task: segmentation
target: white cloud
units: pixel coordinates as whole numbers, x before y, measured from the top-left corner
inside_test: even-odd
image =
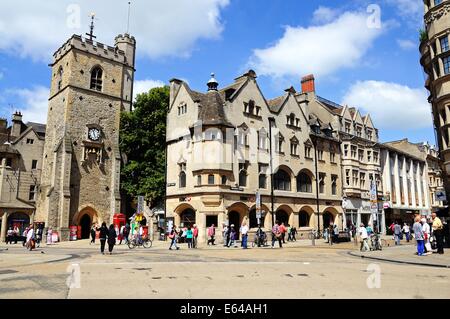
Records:
[[[424,6],[423,1],[415,0],[386,0],[388,4],[394,6],[398,15],[405,20],[410,27],[421,27],[423,24]]]
[[[357,65],[375,40],[382,32],[383,28],[370,27],[369,16],[365,13],[345,12],[333,21],[329,23],[317,26],[301,27],[295,27],[287,26],[284,35],[273,45],[265,49],[255,49],[249,63],[251,67],[255,68],[258,74],[278,77],[287,76],[299,76],[312,73],[319,77],[330,75],[343,68],[350,68]]]
[[[4,95],[16,101],[16,102],[13,106],[14,111],[16,110],[20,111],[23,115],[23,121],[26,122],[30,121],[40,123],[46,123],[47,119],[48,100],[49,96],[49,89],[46,87],[40,86],[36,86],[30,89],[9,89],[4,92]]]
[[[133,92],[134,98],[135,99],[138,94],[145,93],[149,91],[151,89],[157,87],[161,87],[165,85],[166,84],[162,81],[158,80],[151,80],[148,79],[144,80],[139,80],[135,81],[134,86]]]
[[[336,18],[338,14],[338,10],[322,6],[318,6],[320,7],[314,11],[313,16],[313,22],[319,24],[325,23],[329,23],[330,22]]]
[[[343,99],[342,103],[351,106],[357,107],[365,113],[370,113],[375,126],[381,129],[404,130],[430,127],[432,122],[431,109],[427,101],[427,93],[425,89],[419,88],[413,88],[395,83],[380,81],[359,81],[350,87]]]
[[[401,49],[406,50],[418,49],[418,44],[417,44],[413,41],[406,39],[397,39],[397,43]]]
[[[6,52],[23,57],[31,57],[36,60],[47,61],[51,58],[51,54],[69,37],[73,34],[85,34],[88,30],[90,12],[95,12],[97,17],[95,33],[98,41],[107,44],[113,44],[115,35],[126,32],[128,1],[122,0],[79,0],[75,1],[69,0],[2,0],[0,6],[0,51]],[[132,2],[130,33],[136,37],[138,49],[138,54],[153,58],[165,56],[189,56],[196,42],[200,39],[215,39],[219,37],[223,29],[223,25],[221,21],[221,11],[229,4],[229,0],[193,0],[189,1],[171,0],[154,0],[150,1],[136,0]]]

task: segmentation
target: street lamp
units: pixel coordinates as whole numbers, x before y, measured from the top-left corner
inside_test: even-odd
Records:
[[[314,148],[315,158],[315,169],[316,189],[316,199],[317,219],[317,225],[318,235],[320,232],[320,218],[319,197],[319,182],[318,169],[317,148],[317,141],[316,139],[318,134],[320,134],[320,127],[321,127],[317,120],[315,123],[311,125],[311,127],[313,131],[313,137],[312,139]]]
[[[270,162],[270,167],[271,173],[270,171],[271,181],[271,210],[272,214],[271,219],[272,217],[272,229],[274,226],[274,222],[275,224],[274,217],[274,184],[273,169],[272,150],[272,126],[273,126],[275,122],[275,118],[274,117],[270,117],[268,118],[269,122],[269,134]]]

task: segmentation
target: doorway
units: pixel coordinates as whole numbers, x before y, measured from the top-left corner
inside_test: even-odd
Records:
[[[239,213],[235,211],[231,211],[228,215],[229,222],[229,226],[234,225],[234,229],[236,232],[236,240],[239,240],[240,232],[239,234],[240,222],[240,215]]]
[[[81,232],[81,239],[89,239],[90,235],[91,223],[91,219],[89,215],[88,214],[84,214],[80,220]]]

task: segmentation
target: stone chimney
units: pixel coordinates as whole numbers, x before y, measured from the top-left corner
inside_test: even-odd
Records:
[[[12,118],[11,137],[12,137],[16,138],[20,136],[21,132],[22,124],[22,115],[20,111],[16,111],[13,115]]]
[[[315,92],[315,79],[313,74],[311,74],[303,77],[302,76],[301,83],[302,89],[302,93],[306,93]]]

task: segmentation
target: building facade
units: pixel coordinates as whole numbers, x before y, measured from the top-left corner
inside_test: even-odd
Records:
[[[431,94],[428,99],[431,104],[434,124],[437,135],[437,143],[444,172],[443,178],[447,197],[450,195],[450,183],[449,179],[450,171],[450,87],[450,52],[449,48],[450,36],[450,0],[424,0],[425,11],[424,18],[425,29],[421,35],[421,41],[420,45],[421,59],[420,61],[426,75],[425,86]]]
[[[35,220],[36,196],[39,184],[42,167],[42,161],[45,137],[45,125],[31,122],[23,123],[21,112],[15,112],[12,117],[12,123],[9,128],[5,119],[0,119],[0,217],[1,221],[0,228],[0,240],[4,240],[8,227],[17,227],[21,234],[27,226]]]
[[[436,212],[445,208],[444,201],[442,195],[445,194],[445,191],[443,179],[443,174],[440,163],[439,154],[438,150],[434,146],[430,146],[429,143],[421,143],[423,144],[418,144],[421,150],[426,153],[426,159],[428,167],[428,179],[430,204],[432,212]]]
[[[396,221],[413,223],[415,214],[425,215],[429,215],[431,211],[429,192],[428,174],[429,170],[427,160],[427,154],[420,145],[411,143],[406,139],[403,140],[385,143],[381,145],[381,164],[383,168],[383,187],[385,200],[384,207],[385,220],[383,229],[386,230],[386,226]]]
[[[54,54],[54,59],[51,65],[52,73],[45,143],[44,147],[41,183],[38,193],[36,219],[46,221],[46,226],[58,232],[62,240],[69,240],[69,225],[82,226],[82,238],[88,238],[92,223],[111,222],[114,213],[120,213],[120,172],[119,129],[121,112],[131,110],[135,52],[136,43],[134,38],[126,34],[117,36],[113,47],[94,42],[91,38],[87,39],[74,35],[59,49]]]
[[[356,108],[343,106],[316,95],[313,74],[302,78],[302,91],[301,98],[309,101],[308,106],[309,112],[316,115],[323,124],[333,131],[340,142],[342,180],[342,202],[346,227],[352,225],[359,225],[362,221],[365,225],[373,224],[374,215],[371,210],[370,192],[371,181],[376,180],[378,196],[381,200],[382,193],[380,155],[380,148],[378,142],[378,132],[373,123],[369,114],[362,116]],[[379,211],[378,221],[381,217],[381,209]]]
[[[270,230],[274,219],[294,226],[305,234],[319,225],[320,229],[332,222],[342,227],[340,148],[335,134],[324,125],[312,130],[318,119],[307,111],[307,101],[302,101],[293,87],[286,90],[284,95],[268,101],[259,89],[255,72],[250,71],[235,79],[234,83],[220,90],[214,76],[208,83],[208,92],[202,93],[191,90],[186,82],[176,79],[171,80],[170,91],[170,106],[167,118],[167,194],[166,203],[167,215],[178,226],[198,224],[200,240],[205,240],[207,227],[212,224],[219,225],[219,231],[223,224],[233,225],[238,229],[244,220],[248,221],[253,232],[258,225],[255,192],[259,191],[261,198],[262,217],[259,222],[264,229]],[[271,195],[272,184],[274,189],[272,206]]]

